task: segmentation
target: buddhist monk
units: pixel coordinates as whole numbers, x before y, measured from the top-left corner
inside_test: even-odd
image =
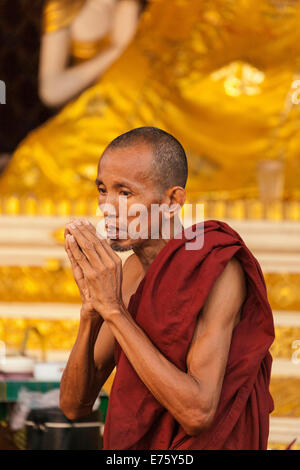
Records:
[[[186,155],[179,141],[166,132],[155,127],[142,127],[128,132],[114,139],[105,150],[99,162],[96,184],[99,192],[99,203],[106,221],[107,239],[100,235],[89,221],[82,219],[68,222],[65,232],[65,246],[81,296],[82,302],[78,335],[62,377],[60,393],[60,406],[67,417],[72,420],[89,415],[101,388],[115,367],[116,372],[109,399],[109,406],[104,429],[104,450],[267,449],[269,416],[274,407],[269,387],[272,358],[268,350],[274,339],[273,318],[261,269],[258,262],[237,232],[224,222],[213,220],[202,221],[185,228],[179,224],[178,210],[185,202],[185,189],[188,173]],[[144,224],[132,208],[136,205],[146,208],[149,215]],[[117,251],[133,250],[123,265]],[[150,217],[151,207],[162,207],[157,218]],[[169,231],[164,229],[168,223]]]

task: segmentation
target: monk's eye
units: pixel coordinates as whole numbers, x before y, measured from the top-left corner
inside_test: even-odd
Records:
[[[122,190],[121,192],[120,190],[120,194],[125,195],[123,196],[128,196],[132,194],[128,191]]]
[[[105,194],[106,192],[105,188],[101,187],[98,187],[98,190],[100,194]]]

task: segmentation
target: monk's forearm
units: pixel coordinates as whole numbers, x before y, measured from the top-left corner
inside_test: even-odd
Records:
[[[155,397],[173,416],[182,426],[186,431],[190,433],[203,422],[203,427],[205,427],[206,412],[204,399],[202,407],[200,385],[193,377],[179,369],[162,354],[159,351],[140,327],[136,324],[127,310],[123,308],[111,315],[106,320],[110,327],[112,332],[131,364],[142,381]]]
[[[99,316],[99,319],[95,318],[88,318],[81,319],[76,341],[72,350],[66,367],[63,374],[60,386],[60,405],[64,413],[71,419],[76,419],[90,413],[99,391],[98,382],[99,384],[99,373],[97,376],[97,370],[94,360],[94,347],[100,329],[103,322]]]

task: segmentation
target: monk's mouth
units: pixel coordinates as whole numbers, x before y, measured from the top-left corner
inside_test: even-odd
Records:
[[[108,238],[113,239],[127,239],[128,236],[127,231],[119,229],[120,228],[114,227],[106,227],[107,235]]]

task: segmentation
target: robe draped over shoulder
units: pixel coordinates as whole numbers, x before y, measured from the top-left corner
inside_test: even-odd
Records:
[[[273,401],[269,391],[269,385],[272,360],[269,349],[274,339],[274,328],[272,311],[268,301],[265,281],[259,264],[242,239],[228,224],[215,220],[208,220],[183,230],[181,239],[175,237],[169,241],[157,255],[137,289],[130,299],[128,310],[139,326],[147,335],[158,350],[181,371],[187,371],[186,359],[198,317],[215,282],[233,256],[237,258],[244,270],[247,286],[247,295],[243,304],[240,321],[234,329],[219,403],[212,425],[197,436],[188,436],[168,410],[160,404],[141,380],[117,342],[115,347],[116,373],[110,395],[104,434],[104,450],[145,449],[163,450],[220,449],[266,449],[269,430],[269,414],[273,409]],[[186,242],[191,247],[193,242],[190,238],[192,231],[197,241],[202,234],[204,241],[203,246],[194,250],[186,249]]]

